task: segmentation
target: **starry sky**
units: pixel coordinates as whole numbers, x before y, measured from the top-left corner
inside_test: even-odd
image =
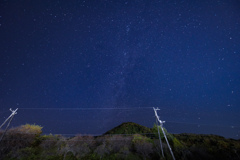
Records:
[[[240,62],[240,2],[236,0],[204,0],[200,1],[184,0],[175,0],[171,1],[159,0],[83,0],[56,1],[24,0],[14,1],[2,0],[0,4],[0,111],[1,121],[5,120],[10,114],[9,108],[19,108],[18,113],[14,118],[12,126],[28,123],[35,123],[43,126],[44,133],[81,134],[101,134],[125,121],[132,121],[152,128],[155,119],[152,107],[160,107],[159,115],[161,119],[166,121],[165,126],[169,132],[176,133],[190,132],[195,133],[211,133],[236,138],[240,135]]]

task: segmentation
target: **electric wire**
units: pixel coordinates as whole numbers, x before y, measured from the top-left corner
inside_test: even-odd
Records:
[[[118,107],[120,108],[20,108],[18,109],[27,110],[128,110],[145,109],[151,109],[154,107],[138,107],[126,108],[122,108]],[[240,127],[240,126],[234,125],[222,125],[210,124],[194,123],[185,122],[175,121],[171,121],[165,120],[167,124],[168,122],[170,123],[174,123],[185,124],[194,125],[207,126],[224,127],[236,128]],[[78,122],[80,121],[82,120],[78,120]],[[144,116],[143,119],[145,119]],[[71,122],[73,122],[72,120]]]
[[[142,109],[152,109],[152,107],[135,107],[133,108],[20,108],[18,109],[27,110],[97,110],[125,110]],[[170,121],[166,120],[166,126],[169,123],[178,124],[193,125],[204,126],[221,127],[228,127],[233,129],[238,128],[240,128],[240,126],[234,125],[218,125],[208,124],[194,123],[184,122],[174,121]],[[53,134],[56,135],[69,136],[78,135],[76,134],[63,134],[59,133],[57,134]],[[116,134],[119,135],[134,135],[132,134]],[[146,134],[156,134],[154,133],[143,133]],[[95,134],[97,135],[93,135],[94,136],[98,136],[102,134]],[[75,122],[79,122],[79,120]],[[70,121],[66,121],[64,122],[68,122]],[[142,132],[141,134],[143,134]],[[81,135],[83,135],[82,133]],[[91,135],[93,134],[89,134]],[[72,121],[71,122],[72,124]]]
[[[127,110],[142,109],[149,109],[151,108],[152,110],[152,107],[136,107],[132,108],[20,108],[18,109],[27,110]]]

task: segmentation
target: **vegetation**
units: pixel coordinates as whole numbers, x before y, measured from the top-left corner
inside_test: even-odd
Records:
[[[143,134],[152,133],[151,129],[147,127],[143,126],[140,125],[132,122],[125,122],[127,123],[123,123],[120,125],[105,133],[106,134]]]
[[[162,142],[163,142],[164,158],[161,156],[160,146],[157,132],[157,127],[155,124],[152,129],[133,123],[124,123],[119,126],[109,131],[105,134],[97,137],[76,135],[75,137],[67,138],[60,135],[42,135],[42,126],[26,124],[9,130],[0,143],[0,160],[37,160],[41,159],[52,160],[81,160],[79,159],[88,160],[90,159],[95,160],[103,159],[108,160],[132,159],[137,160],[158,159],[172,159],[169,151],[163,136],[161,136]],[[214,135],[177,134],[174,135],[169,133],[164,129],[175,156],[176,159],[232,159],[230,160],[240,159],[240,140],[226,139],[222,137]],[[1,136],[3,132],[0,132]]]

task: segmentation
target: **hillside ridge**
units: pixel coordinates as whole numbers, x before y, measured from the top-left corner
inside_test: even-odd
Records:
[[[104,134],[104,135],[109,134],[139,134],[148,133],[152,133],[152,129],[142,125],[132,122],[125,122],[121,124],[108,131],[105,133]]]

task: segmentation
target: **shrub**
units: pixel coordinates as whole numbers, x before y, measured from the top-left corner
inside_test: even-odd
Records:
[[[44,128],[38,125],[32,124],[34,125],[28,124],[25,125],[23,125],[18,128],[16,128],[18,132],[20,132],[24,134],[31,134],[40,135],[42,132],[42,128]]]
[[[158,132],[158,128],[159,128],[159,132],[160,132],[161,139],[164,139],[164,135],[160,126],[157,126],[155,123],[152,129],[152,131],[155,135],[155,138],[159,138]],[[167,137],[167,139],[171,141],[174,137],[172,134],[168,133],[166,129],[163,127],[163,129]]]
[[[18,157],[20,153],[16,152],[19,150],[26,147],[30,147],[38,145],[39,143],[40,134],[42,133],[42,127],[37,125],[33,125],[27,124],[19,127],[13,128],[8,131],[3,139],[0,144],[0,149],[1,147],[0,154],[0,159],[4,159],[2,158],[5,157],[10,154],[13,157]]]
[[[172,139],[173,147],[176,149],[182,149],[184,147],[182,143],[176,138],[175,137]]]
[[[110,154],[110,149],[106,146],[106,142],[103,142],[102,144],[97,147],[94,151],[95,154],[100,157],[101,160],[103,156]]]
[[[90,136],[84,136],[78,135],[67,141],[66,142],[65,146],[62,146],[61,149],[60,153],[64,154],[64,156],[69,155],[67,154],[73,153],[71,154],[77,158],[81,158],[84,157],[91,152],[91,151],[95,144],[94,137]]]
[[[151,142],[152,140],[148,138],[141,135],[136,134],[135,136],[134,134],[134,137],[132,141],[133,141],[133,144],[136,151],[138,153],[145,159],[150,157],[150,154],[154,153],[153,152],[153,144]]]
[[[54,148],[55,148],[59,138],[57,136],[49,135],[45,135],[41,137],[42,139],[42,143],[41,141],[40,147],[45,150],[50,150]]]

